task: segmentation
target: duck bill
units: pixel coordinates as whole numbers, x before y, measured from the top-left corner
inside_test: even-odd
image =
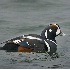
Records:
[[[61,31],[60,36],[65,36],[66,34],[62,32]]]

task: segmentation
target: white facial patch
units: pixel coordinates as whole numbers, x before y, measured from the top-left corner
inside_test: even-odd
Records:
[[[57,29],[56,35],[60,34],[60,29]]]
[[[61,30],[60,29],[58,25],[57,24],[53,24],[56,25],[58,29],[57,30],[56,35],[59,35]]]
[[[47,31],[46,29],[45,36],[47,39]]]
[[[49,29],[49,32],[52,32],[52,29]]]

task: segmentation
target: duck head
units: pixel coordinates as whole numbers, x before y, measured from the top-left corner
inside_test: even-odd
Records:
[[[41,34],[42,38],[51,40],[56,41],[55,38],[56,37],[60,35],[60,36],[64,36],[65,35],[61,30],[59,25],[57,24],[49,24],[42,32]]]

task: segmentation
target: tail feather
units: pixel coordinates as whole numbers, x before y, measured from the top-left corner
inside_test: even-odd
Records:
[[[10,51],[15,52],[13,51],[17,52],[17,49],[19,45],[12,43],[7,43],[2,47],[0,47],[0,50],[6,50],[8,52],[12,52]]]
[[[0,47],[0,50],[3,50],[3,47]]]

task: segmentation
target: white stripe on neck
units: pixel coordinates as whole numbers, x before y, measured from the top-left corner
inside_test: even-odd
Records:
[[[47,31],[46,29],[45,36],[47,39]]]

